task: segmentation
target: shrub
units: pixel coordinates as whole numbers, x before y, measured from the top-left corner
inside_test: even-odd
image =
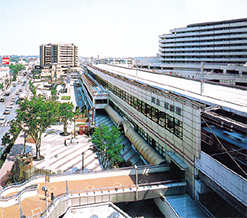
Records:
[[[70,100],[72,98],[69,96],[63,96],[62,95],[61,100]]]

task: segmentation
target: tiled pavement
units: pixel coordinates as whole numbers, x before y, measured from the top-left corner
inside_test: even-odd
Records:
[[[89,192],[94,190],[92,189],[111,187],[111,189],[115,189],[115,187],[124,186],[133,186],[135,183],[135,176],[130,176],[124,175],[126,176],[104,177],[106,178],[89,179],[69,181],[53,182],[48,182],[38,183],[38,196],[29,197],[23,200],[20,204],[9,207],[4,208],[0,208],[0,218],[10,217],[13,218],[18,218],[22,215],[29,217],[42,212],[45,210],[45,198],[44,193],[41,188],[46,185],[50,197],[52,192],[55,196],[59,195],[64,194],[68,191],[69,193],[74,192],[82,192],[82,190]],[[152,182],[166,181],[172,179],[169,172],[164,173],[160,173],[148,174],[139,175],[139,184],[142,184]],[[49,196],[48,203],[50,205],[51,200]]]
[[[41,155],[45,157],[45,159],[38,161],[33,161],[33,166],[42,169],[48,169],[54,172],[58,172],[65,173],[74,172],[82,169],[82,152],[84,152],[84,165],[85,171],[90,170],[102,170],[98,160],[95,155],[89,149],[91,142],[85,135],[79,135],[71,141],[71,135],[67,136],[61,136],[60,134],[63,130],[61,125],[57,125],[50,128],[46,130],[47,136],[42,138]],[[120,138],[121,144],[124,144],[124,148],[121,152],[122,156],[126,161],[130,161],[134,165],[145,165],[137,153],[132,147],[129,142],[127,138],[122,135]],[[103,115],[97,115],[96,124],[103,123],[108,126],[114,125],[111,119],[107,115],[101,114]],[[31,153],[35,157],[35,145],[27,142],[27,151]],[[68,129],[70,133],[73,128],[73,124],[72,122]],[[66,139],[67,146],[63,143]],[[50,134],[48,133],[53,132]]]
[[[74,172],[82,169],[82,152],[84,152],[84,165],[85,171],[90,170],[101,170],[99,162],[96,158],[95,154],[91,153],[93,152],[89,150],[91,143],[88,138],[84,135],[79,135],[75,137],[77,138],[71,140],[72,135],[66,136],[61,136],[60,134],[62,131],[61,126],[53,126],[46,131],[48,133],[52,131],[53,133],[49,134],[42,139],[41,150],[41,155],[45,157],[42,161],[34,161],[32,166],[42,169],[48,169],[54,172],[59,172],[63,173],[68,172]],[[27,143],[27,151],[32,153],[32,155],[35,155],[35,145],[31,143]],[[66,140],[67,147],[64,142]]]

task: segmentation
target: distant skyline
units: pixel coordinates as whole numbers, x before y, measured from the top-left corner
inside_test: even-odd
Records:
[[[0,55],[39,55],[39,47],[41,44],[54,43],[73,43],[79,47],[79,55],[86,57],[96,56],[105,57],[123,57],[156,56],[159,52],[159,35],[169,33],[171,29],[185,27],[189,24],[243,18],[247,18],[247,0],[70,0],[0,0]]]

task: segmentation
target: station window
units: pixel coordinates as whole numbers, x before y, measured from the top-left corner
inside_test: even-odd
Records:
[[[169,115],[167,115],[166,118],[166,129],[173,133],[174,131],[174,126],[173,117]]]
[[[157,123],[158,121],[159,114],[158,116],[159,113],[159,110],[155,109],[157,108],[152,107],[152,120]]]
[[[159,115],[159,125],[163,127],[165,127],[166,114],[164,112],[160,112]]]
[[[142,114],[144,114],[146,117],[146,103],[144,102],[142,102],[142,112],[141,110]]]
[[[170,105],[170,111],[173,112],[174,112],[174,106],[172,105]]]
[[[174,133],[177,137],[182,138],[182,122],[175,118],[174,119]]]
[[[155,103],[155,97],[151,97],[151,102],[154,103]]]
[[[156,99],[156,103],[159,107],[160,105],[160,100],[158,99]]]
[[[152,115],[151,112],[152,114],[151,107],[151,106],[147,104],[146,105],[146,116],[151,119]]]
[[[144,103],[140,100],[138,100],[138,111],[141,112],[142,112],[142,103]]]
[[[182,109],[180,107],[176,107],[176,114],[181,115],[182,113]]]
[[[168,102],[164,102],[164,107],[165,109],[169,109],[169,103]]]

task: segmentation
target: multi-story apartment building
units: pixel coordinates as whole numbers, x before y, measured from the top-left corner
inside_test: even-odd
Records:
[[[161,56],[160,60],[164,63],[200,63],[202,62],[214,64],[222,63],[231,64],[243,64],[247,62],[247,18],[242,19],[221,21],[191,24],[184,28],[176,28],[171,30],[171,33],[162,35],[160,37],[160,48]]]
[[[233,85],[247,86],[247,19],[247,18],[239,19],[191,24],[186,27],[172,29],[169,33],[158,36],[160,37],[159,44],[160,50],[159,56],[160,63],[136,63],[135,65],[141,68],[148,68],[162,73],[166,73],[178,75],[199,80],[203,78],[209,81]],[[201,63],[203,62],[203,70]]]
[[[43,66],[49,65],[55,63],[57,63],[61,65],[62,66],[76,67],[78,64],[78,46],[77,46],[73,44],[44,44],[40,45],[40,65]]]

